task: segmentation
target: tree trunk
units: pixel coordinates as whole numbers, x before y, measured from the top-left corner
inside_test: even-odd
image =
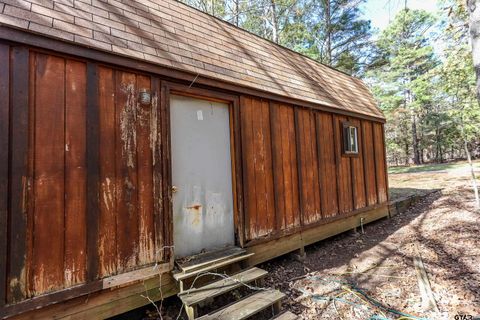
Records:
[[[241,0],[235,0],[235,11],[234,13],[235,17],[234,22],[237,27],[239,26],[239,14],[240,16],[239,1]]]
[[[472,181],[472,185],[474,192],[477,209],[480,209],[480,200],[477,182],[473,164],[472,161],[470,151],[469,152],[467,137],[465,133],[465,129],[464,124],[463,117],[462,115],[461,122],[461,133],[463,141],[464,149],[470,168],[471,175]]]
[[[417,132],[416,115],[415,115],[412,110],[412,138],[413,156],[413,160],[414,164],[418,165],[421,163],[420,160],[420,154],[419,149]]]
[[[271,16],[272,36],[272,41],[276,43],[278,43],[279,39],[278,30],[278,23],[277,18],[276,5],[275,0],[271,0]]]
[[[468,0],[469,22],[469,26],[472,45],[472,51],[474,66],[476,74],[476,91],[478,100],[480,101],[480,0]]]
[[[466,139],[464,137],[464,146],[470,168],[472,180],[472,185],[474,190],[476,205],[479,210],[480,208],[480,199],[477,182],[473,164],[470,152],[468,148],[468,143]]]
[[[409,164],[409,146],[408,141],[405,141],[405,165],[408,166]]]
[[[331,22],[331,7],[330,0],[324,0],[325,6],[325,24],[326,28],[325,33],[326,31],[326,61],[325,61],[327,65],[331,65],[332,63],[332,50],[331,45],[332,47]]]

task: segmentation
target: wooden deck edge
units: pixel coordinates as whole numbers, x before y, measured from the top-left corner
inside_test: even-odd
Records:
[[[178,291],[176,283],[172,276],[171,272],[166,272],[161,275],[159,275],[118,288],[110,288],[87,295],[72,299],[40,309],[27,312],[8,319],[22,320],[35,319],[103,319],[117,315],[146,305],[150,303],[147,297],[155,301],[175,295]]]
[[[362,218],[364,224],[389,216],[389,207],[387,203],[369,211],[362,212],[351,216],[312,228],[287,236],[249,247],[247,252],[256,254],[247,261],[250,266],[259,264],[280,256],[302,248],[306,246],[360,226],[360,222]]]
[[[145,280],[115,288],[108,288],[94,293],[69,300],[43,308],[27,312],[9,319],[19,320],[52,318],[57,319],[102,319],[114,316],[146,305],[150,303],[147,297],[155,301],[178,294],[177,284],[171,272],[165,272],[161,276],[157,275]],[[255,265],[296,250],[359,226],[361,217],[364,224],[389,216],[389,204],[385,205],[338,220],[264,243],[258,244],[247,248],[247,253],[256,253],[247,260],[249,265]],[[115,277],[108,280],[119,280]],[[111,285],[117,281],[112,281]]]

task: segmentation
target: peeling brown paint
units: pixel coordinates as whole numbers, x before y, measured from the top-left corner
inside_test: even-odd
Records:
[[[136,146],[137,145],[136,126],[137,113],[136,90],[135,86],[132,82],[128,84],[122,84],[121,89],[127,96],[127,100],[125,105],[122,109],[120,116],[120,125],[121,139],[123,143],[122,155],[127,157],[127,166],[131,168],[135,168]]]
[[[187,209],[191,210],[192,209],[196,211],[197,211],[201,210],[202,206],[203,205],[198,204],[191,206],[187,207]]]
[[[12,302],[16,302],[24,300],[24,299],[26,295],[26,272],[25,267],[23,267],[20,273],[20,278],[15,277],[10,279],[9,284],[10,289],[12,296]]]
[[[158,141],[158,106],[158,94],[155,92],[152,97],[152,101],[150,111],[150,149],[152,150],[152,154],[153,166],[155,166],[156,162],[157,143]]]

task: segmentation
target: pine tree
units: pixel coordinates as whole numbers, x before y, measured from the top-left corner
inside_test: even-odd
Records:
[[[385,91],[380,96],[386,98],[380,100],[382,108],[393,110],[401,108],[410,115],[410,125],[411,143],[414,163],[419,165],[422,161],[422,154],[420,146],[420,134],[419,129],[422,119],[422,109],[426,101],[426,92],[421,90],[426,78],[423,76],[437,64],[433,48],[430,44],[427,36],[435,21],[432,15],[422,10],[413,10],[405,9],[398,13],[394,20],[382,33],[377,43],[381,57],[376,68],[369,73],[369,77],[375,80],[377,91]]]

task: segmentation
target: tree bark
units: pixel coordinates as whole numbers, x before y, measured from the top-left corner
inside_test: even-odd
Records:
[[[480,102],[480,0],[468,0],[469,21],[469,25],[472,47],[472,51],[474,66],[476,74],[476,90],[477,98]]]
[[[469,14],[469,25],[472,47],[472,52],[473,60],[476,76],[476,90],[477,98],[480,103],[480,0],[468,0],[467,2]],[[478,208],[480,209],[480,200],[476,178],[471,158],[470,152],[468,148],[468,143],[464,132],[464,128],[463,119],[462,120],[462,134],[464,142],[464,146],[467,157],[468,162],[469,162],[472,179],[472,183],[474,190],[476,203]]]
[[[480,209],[480,199],[477,182],[473,164],[468,146],[468,142],[464,137],[464,146],[467,157],[468,163],[469,163],[472,180],[472,186],[474,190],[475,200],[477,208]]]
[[[462,116],[461,123],[461,132],[464,145],[464,150],[466,154],[467,160],[469,164],[472,181],[472,185],[475,197],[475,201],[476,203],[477,209],[480,209],[480,199],[477,182],[473,164],[471,157],[470,151],[468,147],[468,143],[464,127],[463,117]]]
[[[325,16],[326,36],[326,64],[331,65],[332,63],[332,46],[331,17],[331,7],[330,0],[324,0],[325,8]]]
[[[412,111],[412,138],[413,156],[413,160],[415,165],[417,165],[421,164],[419,146],[417,132],[416,116]]]
[[[235,24],[238,28],[239,24],[239,14],[240,16],[239,1],[241,0],[235,0],[235,14],[234,12],[235,16]]]
[[[278,43],[279,38],[278,31],[278,23],[277,16],[276,5],[275,0],[271,0],[271,15],[272,35],[272,41],[276,43]]]

